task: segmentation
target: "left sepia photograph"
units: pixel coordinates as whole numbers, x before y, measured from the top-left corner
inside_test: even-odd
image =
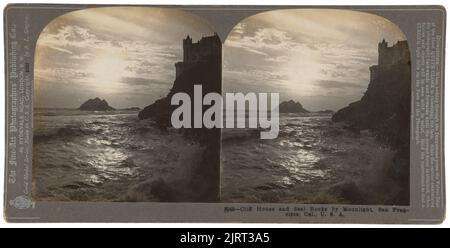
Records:
[[[212,92],[221,93],[221,41],[209,25],[198,17],[186,12],[167,8],[129,7],[103,7],[70,12],[57,18],[47,25],[41,33],[36,46],[34,75],[33,152],[33,201],[154,202],[218,202],[220,182],[220,129],[173,129],[170,123],[171,108],[170,97],[178,92],[193,94],[193,83],[203,85],[203,95]]]

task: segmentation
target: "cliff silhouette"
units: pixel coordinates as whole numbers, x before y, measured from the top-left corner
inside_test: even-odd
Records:
[[[411,68],[410,55],[407,41],[400,41],[390,47],[384,39],[378,46],[379,59],[378,57],[378,65],[370,66],[370,81],[366,91],[361,99],[338,111],[333,115],[332,120],[336,122],[345,122],[354,130],[358,131],[363,130],[370,130],[378,139],[391,147],[396,153],[393,159],[393,166],[387,169],[387,173],[398,182],[405,191],[409,191],[410,122],[411,106]],[[399,197],[398,204],[409,204],[409,194],[403,193]]]
[[[183,61],[175,63],[176,74],[176,78],[172,87],[167,96],[157,100],[152,104],[144,108],[138,115],[139,119],[153,119],[160,128],[164,129],[171,126],[171,118],[172,112],[179,106],[173,106],[170,104],[172,96],[180,91],[190,95],[193,104],[194,94],[194,84],[198,85],[202,85],[202,90],[203,96],[208,93],[215,92],[221,94],[222,45],[220,39],[217,34],[210,36],[204,37],[197,42],[193,43],[192,38],[188,36],[183,41]],[[197,177],[192,180],[192,185],[198,193],[198,201],[209,202],[219,201],[220,174],[220,129],[194,128],[183,130],[185,136],[205,146],[201,164],[199,164],[194,174]],[[205,106],[203,112],[208,108]]]
[[[187,93],[193,100],[193,94],[194,84],[202,85],[203,95],[212,92],[221,93],[221,56],[222,55],[220,38],[216,35],[204,37],[196,43],[192,43],[192,39],[188,36],[183,41],[183,61],[175,63],[176,73],[176,78],[170,91],[166,97],[157,100],[152,104],[140,111],[138,117],[142,119],[152,118],[162,126],[171,126],[170,120],[172,111],[178,106],[171,106],[170,101],[172,96],[179,92]]]

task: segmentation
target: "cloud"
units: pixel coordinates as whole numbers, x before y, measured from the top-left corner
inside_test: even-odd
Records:
[[[172,82],[168,82],[157,80],[145,78],[137,77],[123,77],[120,82],[129,86],[144,86],[161,85],[168,86],[172,85]]]
[[[261,28],[257,29],[254,33],[250,35],[246,35],[243,26],[239,26],[238,33],[233,32],[230,34],[225,42],[226,46],[232,47],[241,48],[249,52],[255,53],[267,56],[269,54],[270,50],[274,51],[278,51],[286,49],[290,49],[296,46],[295,42],[294,42],[292,37],[289,36],[287,32],[279,30],[272,28]]]
[[[107,46],[109,42],[102,40],[98,39],[89,29],[74,25],[65,25],[60,27],[53,33],[48,33],[44,32],[41,36],[38,42],[38,46],[46,46],[54,48],[64,49],[69,51],[72,53],[75,52],[71,50],[79,47],[88,48],[103,48]]]
[[[48,47],[57,51],[70,54],[73,54],[73,52],[69,50],[59,47],[54,46],[52,45],[48,45]]]
[[[93,76],[93,75],[83,70],[76,69],[72,68],[47,68],[45,69],[41,69],[35,70],[36,79],[40,80],[42,79],[46,81],[54,81],[59,83],[60,84],[65,84],[75,82],[86,82],[89,78]]]
[[[265,58],[265,61],[278,63],[283,62],[287,62],[289,60],[289,56],[285,55],[280,55],[282,56],[276,56]]]
[[[316,82],[313,84],[322,88],[329,89],[360,89],[365,87],[359,84],[352,83],[340,81],[330,80],[320,80]]]
[[[94,55],[91,53],[81,53],[79,54],[75,54],[69,57],[70,59],[81,60],[88,60],[94,58]]]

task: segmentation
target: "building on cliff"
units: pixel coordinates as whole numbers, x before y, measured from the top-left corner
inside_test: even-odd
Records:
[[[407,41],[406,40],[400,41],[399,41],[391,47],[388,46],[388,42],[387,42],[383,39],[378,45],[378,55],[379,53],[378,61],[378,65],[386,65],[405,62],[409,61],[410,57],[410,54]]]
[[[203,85],[203,94],[214,92],[221,93],[222,44],[217,34],[213,34],[215,35],[203,37],[197,42],[193,42],[189,34],[183,41],[183,60],[179,62],[175,63],[176,77],[172,87],[166,97],[161,98],[143,109],[139,114],[139,119],[153,118],[164,127],[170,125],[170,117],[173,107],[170,103],[172,95],[179,92],[187,93],[188,95],[193,96],[194,83]]]
[[[409,205],[409,174],[410,132],[411,110],[411,67],[410,54],[407,41],[399,41],[390,48],[384,39],[378,46],[379,55],[378,64],[370,67],[370,80],[366,91],[360,100],[352,103],[336,112],[332,118],[333,121],[346,123],[354,130],[369,130],[379,140],[384,143],[389,145],[395,153],[391,161],[383,165],[386,176],[397,184],[397,191],[392,199],[386,199],[387,203],[395,205]]]
[[[348,122],[362,129],[373,129],[378,130],[382,127],[385,128],[390,125],[385,125],[384,121],[391,121],[400,117],[404,118],[401,123],[397,128],[409,129],[410,104],[411,86],[411,70],[410,53],[407,41],[399,41],[389,48],[387,41],[384,40],[378,44],[378,64],[370,67],[370,80],[366,91],[361,99],[336,112],[332,119],[335,121],[343,121]],[[409,133],[405,133],[409,137]],[[385,137],[389,139],[393,137]]]
[[[380,69],[384,69],[396,64],[403,64],[410,63],[410,53],[407,41],[406,40],[400,41],[393,45],[394,46],[389,47],[388,43],[383,39],[378,45],[378,65],[370,66],[370,77],[371,81],[376,78],[379,73]]]
[[[177,77],[187,69],[193,65],[201,61],[205,62],[214,59],[221,59],[222,50],[221,47],[221,42],[216,33],[215,35],[206,37],[202,37],[202,39],[195,43],[192,42],[192,38],[188,35],[183,41],[183,61],[175,63]]]

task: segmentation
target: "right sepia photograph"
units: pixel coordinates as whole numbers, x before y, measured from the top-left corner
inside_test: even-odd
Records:
[[[289,9],[264,12],[244,19],[232,29],[223,45],[222,92],[275,92],[279,93],[279,132],[277,138],[264,140],[253,129],[222,129],[221,146],[221,170],[220,197],[222,202],[253,203],[294,203],[380,205],[410,205],[410,133],[411,99],[411,70],[410,53],[406,36],[395,24],[380,16],[356,11],[321,9]]]

